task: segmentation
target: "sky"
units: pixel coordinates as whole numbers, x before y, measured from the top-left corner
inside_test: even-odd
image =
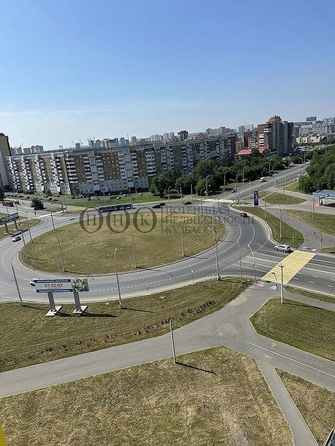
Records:
[[[334,52],[335,30],[335,0],[329,0],[205,0],[60,0],[49,2],[42,0],[0,0],[1,15],[0,38],[0,132],[8,135],[11,147],[43,145],[45,150],[73,146],[73,141],[87,144],[87,139],[141,137],[185,130],[191,133],[222,126],[234,128],[242,125],[263,123],[276,114],[288,121],[304,121],[307,116],[327,117],[335,116],[335,61]]]

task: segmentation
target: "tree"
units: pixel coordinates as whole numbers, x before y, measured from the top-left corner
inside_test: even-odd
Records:
[[[44,206],[42,200],[37,197],[33,197],[31,201],[31,207],[35,210],[39,210],[44,209]]]
[[[0,190],[0,201],[3,201],[5,197],[5,194],[3,189],[1,187]]]

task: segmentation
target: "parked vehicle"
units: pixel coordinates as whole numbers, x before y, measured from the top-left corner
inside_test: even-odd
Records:
[[[240,215],[241,217],[246,218],[248,217],[248,214],[244,212],[241,212]]]
[[[17,235],[12,237],[12,242],[16,242],[20,240],[21,240],[21,236]]]

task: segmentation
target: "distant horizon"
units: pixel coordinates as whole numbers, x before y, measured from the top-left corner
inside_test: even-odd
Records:
[[[234,131],[238,131],[238,128],[242,126],[248,127],[249,126],[254,126],[256,129],[258,125],[266,123],[272,116],[280,116],[283,121],[291,122],[295,123],[302,122],[306,122],[306,119],[316,115],[309,115],[305,117],[305,120],[297,120],[293,121],[291,120],[285,119],[281,116],[277,114],[273,114],[263,121],[263,122],[243,124],[240,124],[235,127],[231,127],[222,125],[215,127],[206,127],[205,129],[197,131],[189,131],[185,128],[182,128],[177,131],[172,131],[154,132],[149,135],[145,136],[139,136],[132,134],[117,136],[93,137],[84,139],[80,138],[76,140],[70,141],[72,145],[58,144],[54,147],[50,147],[46,148],[43,144],[39,143],[28,145],[23,144],[21,148],[29,148],[35,146],[42,146],[44,151],[59,150],[61,146],[65,149],[75,148],[74,144],[81,142],[81,144],[84,148],[89,146],[88,139],[93,140],[102,140],[106,138],[111,139],[129,138],[129,142],[134,135],[137,139],[137,140],[146,139],[153,135],[163,135],[167,133],[174,133],[174,136],[178,136],[178,132],[185,130],[187,131],[189,135],[196,135],[201,133],[205,133],[207,129],[217,129],[221,127],[232,129]],[[18,148],[22,145],[15,146],[11,144],[10,136],[0,130],[0,133],[3,133],[9,138],[10,148]],[[316,117],[318,122],[324,119],[335,117],[335,116],[325,116],[321,118]]]
[[[46,150],[55,150],[58,146],[70,147],[80,140],[128,137],[147,138],[151,135],[187,130],[192,133],[222,126],[235,129],[242,125],[265,123],[271,116],[278,115],[285,121],[300,122],[308,116],[335,116],[335,83],[333,77],[335,66],[333,55],[335,4],[333,0],[306,2],[302,0],[283,0],[279,2],[235,0],[217,1],[181,0],[128,0],[121,3],[114,0],[101,0],[97,3],[87,0],[59,0],[55,2],[17,0],[13,2],[5,0],[2,10],[2,38],[1,42],[2,68],[0,72],[0,131],[7,135],[12,147],[41,145]]]

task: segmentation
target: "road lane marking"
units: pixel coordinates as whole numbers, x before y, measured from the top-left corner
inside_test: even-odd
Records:
[[[266,274],[261,278],[264,280],[273,282],[277,282],[277,283],[281,281],[281,272],[283,272],[283,284],[287,284],[311,259],[315,256],[315,254],[298,251],[294,251],[276,265]],[[280,265],[283,265],[284,267],[282,271]]]
[[[248,344],[253,345],[253,346],[271,353],[298,364],[311,369],[317,372],[319,372],[329,376],[335,378],[335,375],[316,368],[300,361],[294,359],[282,354],[276,352],[267,348],[263,347],[260,346],[255,343],[248,341],[245,342]],[[325,358],[320,358],[323,359]]]

